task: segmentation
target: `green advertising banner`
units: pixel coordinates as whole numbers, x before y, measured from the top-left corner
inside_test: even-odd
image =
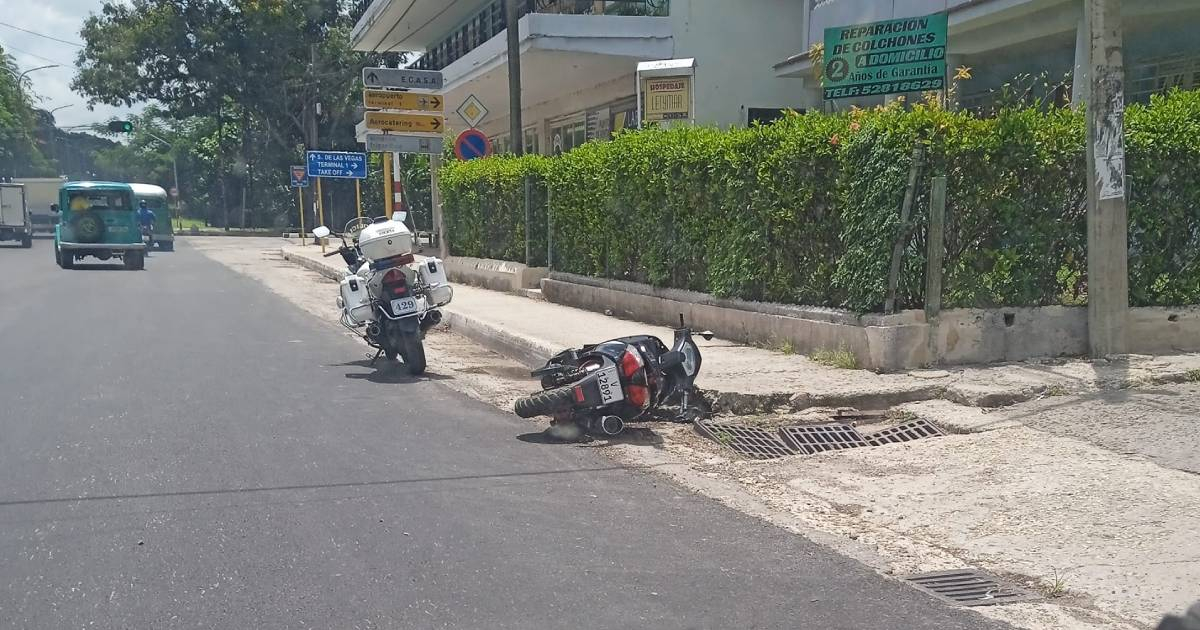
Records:
[[[942,14],[892,20],[867,24],[829,28],[825,29],[823,86],[825,100],[834,99],[944,89],[946,73],[945,60],[947,41],[947,15]]]

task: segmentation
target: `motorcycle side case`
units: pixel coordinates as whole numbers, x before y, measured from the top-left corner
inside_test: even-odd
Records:
[[[422,283],[428,286],[429,302],[431,308],[447,305],[452,300],[453,292],[450,286],[443,263],[441,259],[431,257],[415,265],[417,273],[420,277]]]
[[[344,309],[348,314],[351,321],[356,325],[374,321],[376,318],[367,287],[367,281],[359,275],[346,276],[340,283],[340,293]]]

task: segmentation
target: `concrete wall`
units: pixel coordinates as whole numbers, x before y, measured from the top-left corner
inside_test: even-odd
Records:
[[[509,292],[538,287],[540,281],[547,275],[546,268],[529,267],[523,264],[507,261],[456,256],[447,258],[443,262],[448,278],[451,282],[471,285],[498,291]]]
[[[554,272],[540,283],[547,301],[665,326],[676,326],[681,312],[691,327],[711,330],[720,337],[742,343],[777,346],[788,340],[797,353],[810,354],[817,350],[844,348],[854,353],[861,367],[882,371],[907,370],[935,363],[947,365],[1015,361],[1038,357],[1079,356],[1087,354],[1087,307],[1048,307],[984,309],[952,309],[942,312],[934,337],[938,355],[936,362],[928,356],[929,327],[922,311],[905,311],[894,315],[856,314],[843,310],[719,299],[706,294]],[[1157,354],[1200,351],[1200,306],[1172,308],[1133,308],[1130,313],[1130,353]]]
[[[804,2],[796,0],[696,0],[671,2],[671,18],[676,58],[697,58],[695,86],[698,122],[723,126],[746,124],[746,108],[809,108],[820,104],[811,101],[799,82],[778,78],[773,68],[774,64],[798,51],[804,44]]]

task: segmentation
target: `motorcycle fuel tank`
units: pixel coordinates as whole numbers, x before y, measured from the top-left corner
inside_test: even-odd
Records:
[[[413,252],[413,236],[405,224],[399,221],[382,221],[364,227],[358,237],[358,245],[363,254],[367,259],[376,260]]]

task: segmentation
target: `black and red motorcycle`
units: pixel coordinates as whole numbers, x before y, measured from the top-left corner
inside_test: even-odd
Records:
[[[657,419],[688,423],[706,417],[712,409],[694,384],[702,363],[701,354],[681,314],[679,328],[675,329],[673,346],[669,348],[657,337],[646,335],[626,337],[566,350],[552,357],[545,366],[530,373],[540,378],[543,391],[520,399],[514,404],[515,411],[520,417],[552,416],[556,427],[574,426],[586,433],[609,436],[620,434],[628,422]],[[708,341],[714,336],[709,332],[696,333]]]

